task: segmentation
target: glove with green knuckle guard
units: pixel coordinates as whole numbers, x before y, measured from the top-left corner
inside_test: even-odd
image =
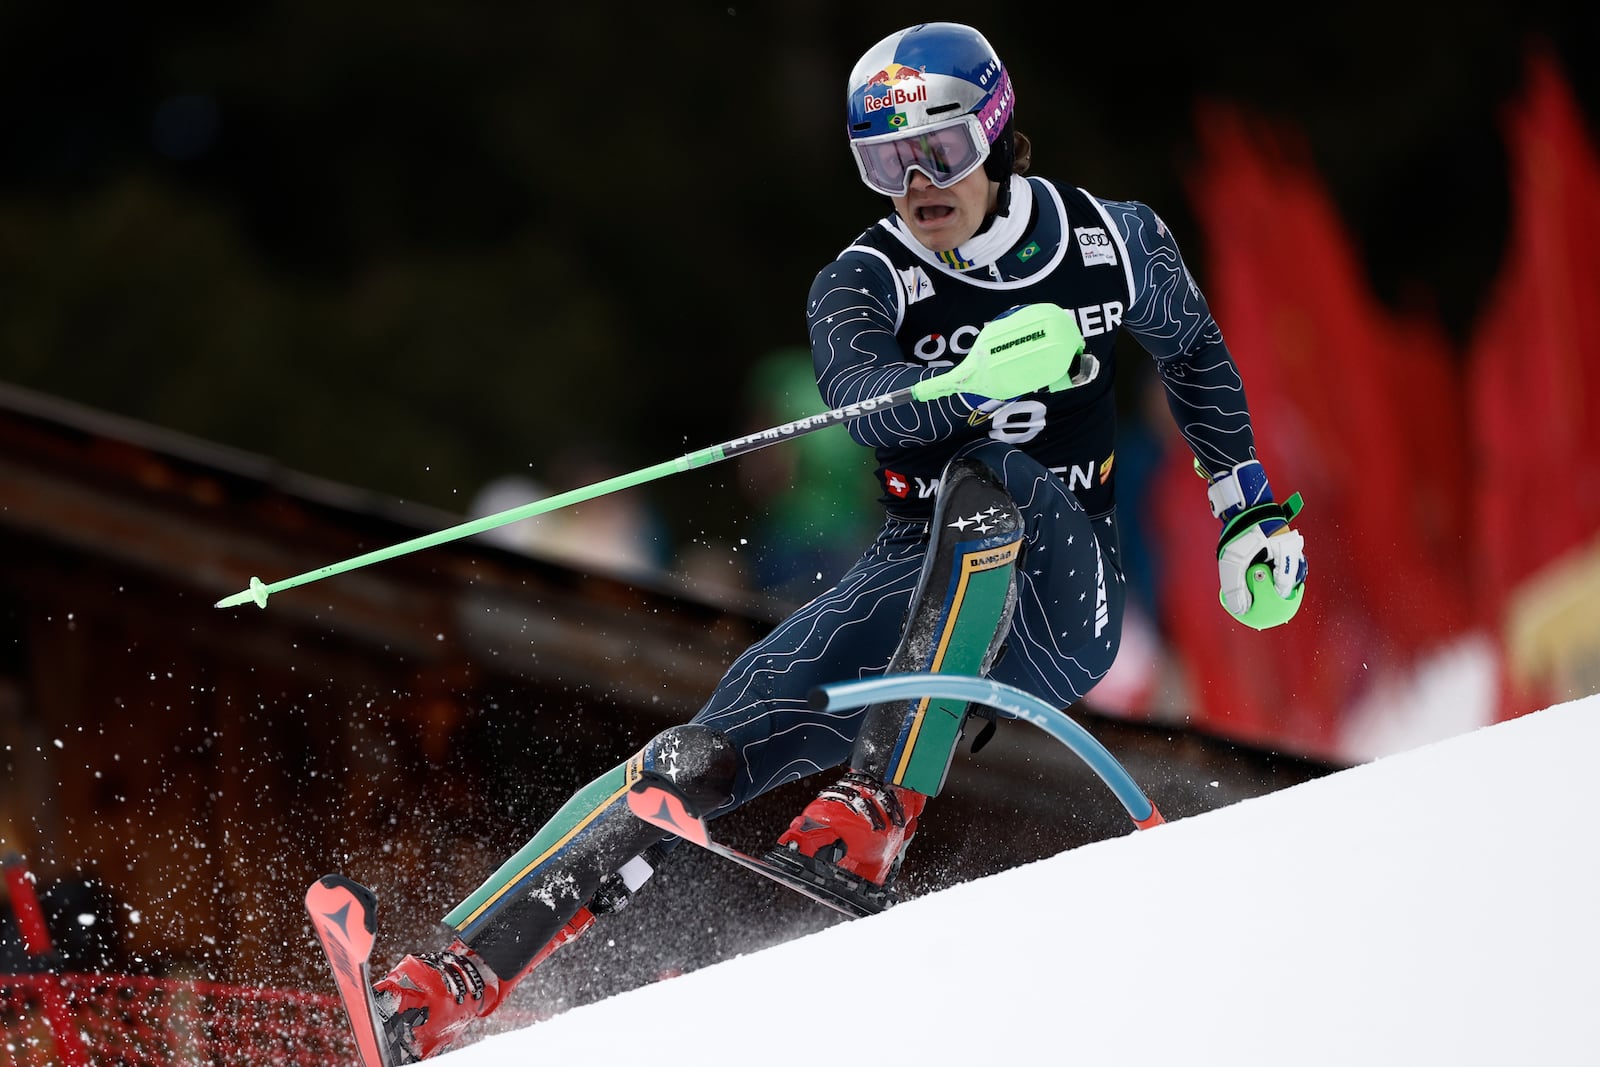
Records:
[[[1208,479],[1208,495],[1214,516],[1224,522],[1217,549],[1220,585],[1219,599],[1226,611],[1242,624],[1260,630],[1283,624],[1293,617],[1301,606],[1308,569],[1303,536],[1289,525],[1304,506],[1299,493],[1293,493],[1285,503],[1276,503],[1260,461],[1249,460]]]

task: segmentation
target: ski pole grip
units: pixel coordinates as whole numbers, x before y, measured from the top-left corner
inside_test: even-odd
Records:
[[[1073,315],[1057,305],[1042,303],[1021,306],[984,325],[971,351],[959,366],[945,373],[919,382],[912,390],[914,398],[925,401],[958,393],[969,393],[996,399],[1010,399],[1045,388],[1069,377],[1073,360],[1085,350],[1085,343]]]

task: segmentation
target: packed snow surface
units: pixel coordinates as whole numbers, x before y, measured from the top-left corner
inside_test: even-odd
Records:
[[[493,1035],[440,1057],[441,1067],[519,1067],[614,1062],[668,1065],[845,1063],[869,1065],[1039,1063],[1113,1065],[1598,1064],[1600,1057],[1600,844],[1589,813],[1600,746],[1600,695],[1390,756],[1263,797],[1090,846],[911,901],[878,916],[842,923],[774,947],[577,1008],[524,1030]]]

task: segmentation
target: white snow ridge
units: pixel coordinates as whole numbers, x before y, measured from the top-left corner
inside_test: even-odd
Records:
[[[1590,812],[1600,740],[1600,695],[1482,729],[1191,818],[1092,845],[901,904],[880,916],[843,923],[783,944],[577,1008],[524,1030],[492,1036],[440,1057],[441,1067],[575,1067],[609,1062],[691,1067],[733,1064],[887,1067],[940,1064],[1209,1065],[1600,1065],[1600,846]]]

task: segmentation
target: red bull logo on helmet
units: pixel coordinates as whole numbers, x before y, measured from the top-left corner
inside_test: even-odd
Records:
[[[923,80],[923,71],[917,68],[895,63],[891,63],[882,70],[868,79],[866,85],[870,89],[878,85],[892,86],[902,81],[914,79],[919,82]]]
[[[892,63],[867,79],[863,101],[863,111],[868,114],[891,107],[898,107],[928,101],[928,90],[921,70],[905,65]],[[912,82],[916,85],[901,85]]]

